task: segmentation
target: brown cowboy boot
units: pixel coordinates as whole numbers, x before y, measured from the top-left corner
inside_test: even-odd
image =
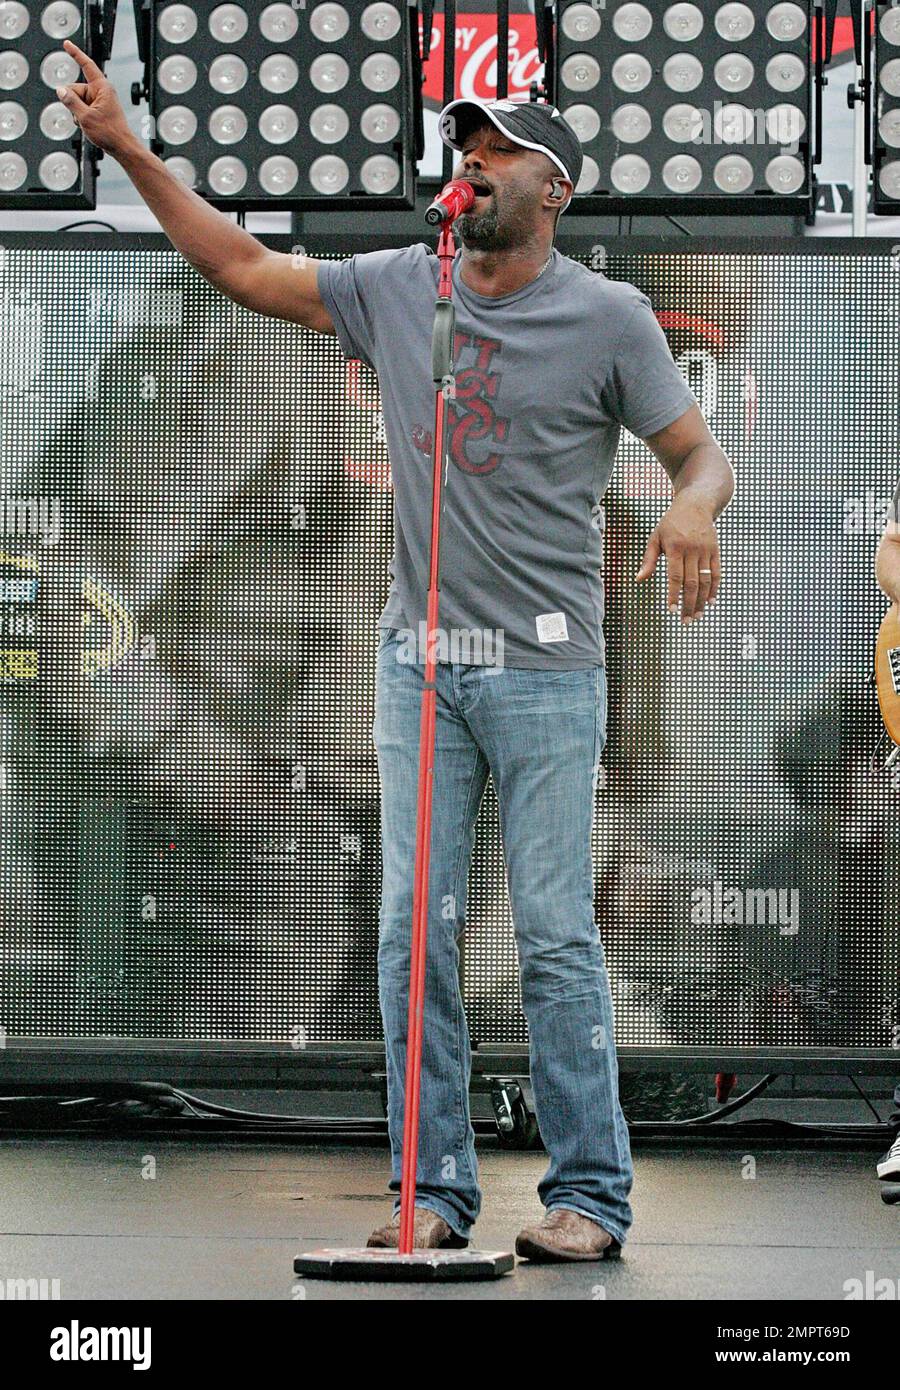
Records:
[[[524,1228],[516,1239],[515,1254],[536,1262],[590,1261],[618,1258],[621,1250],[620,1244],[596,1222],[568,1209],[555,1208],[547,1211],[539,1224]]]
[[[456,1234],[441,1216],[427,1208],[416,1206],[414,1212],[413,1247],[435,1249],[444,1248],[461,1249],[468,1246],[468,1240]],[[399,1244],[400,1212],[398,1211],[389,1223],[375,1230],[367,1241],[367,1247],[386,1248],[397,1248]]]

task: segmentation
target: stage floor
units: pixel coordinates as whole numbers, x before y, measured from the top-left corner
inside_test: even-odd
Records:
[[[515,1272],[494,1283],[430,1287],[296,1281],[291,1267],[295,1253],[321,1245],[363,1245],[370,1230],[389,1216],[387,1145],[303,1145],[238,1141],[153,1140],[145,1135],[134,1139],[50,1138],[0,1141],[0,1278],[59,1279],[62,1299],[422,1299],[691,1299],[842,1300],[849,1279],[896,1277],[900,1208],[880,1202],[872,1149],[778,1150],[760,1144],[723,1148],[635,1143],[635,1223],[621,1262],[537,1267],[521,1261]],[[505,1151],[489,1140],[478,1144],[485,1204],[472,1242],[483,1248],[512,1249],[517,1229],[540,1214],[535,1187],[547,1164],[543,1153]],[[742,1178],[749,1153],[756,1162],[756,1178]]]

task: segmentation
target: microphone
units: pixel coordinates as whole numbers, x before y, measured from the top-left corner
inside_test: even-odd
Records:
[[[432,226],[439,226],[446,221],[452,222],[472,207],[476,198],[475,191],[469,182],[462,180],[454,180],[446,184],[439,196],[428,208],[425,213],[425,222]]]

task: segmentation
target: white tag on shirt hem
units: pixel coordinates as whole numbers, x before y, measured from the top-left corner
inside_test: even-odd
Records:
[[[536,624],[538,640],[543,643],[569,640],[566,617],[562,612],[536,615]]]

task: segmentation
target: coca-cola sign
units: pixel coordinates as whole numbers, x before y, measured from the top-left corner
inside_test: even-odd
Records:
[[[455,96],[487,100],[497,95],[497,59],[498,39],[495,13],[466,12],[457,14],[455,50],[456,54]],[[543,82],[544,66],[538,55],[534,15],[526,13],[510,15],[508,89],[509,96],[527,98],[531,82]],[[435,14],[430,51],[425,66],[424,98],[427,106],[438,109],[443,105],[444,35],[444,15]]]

